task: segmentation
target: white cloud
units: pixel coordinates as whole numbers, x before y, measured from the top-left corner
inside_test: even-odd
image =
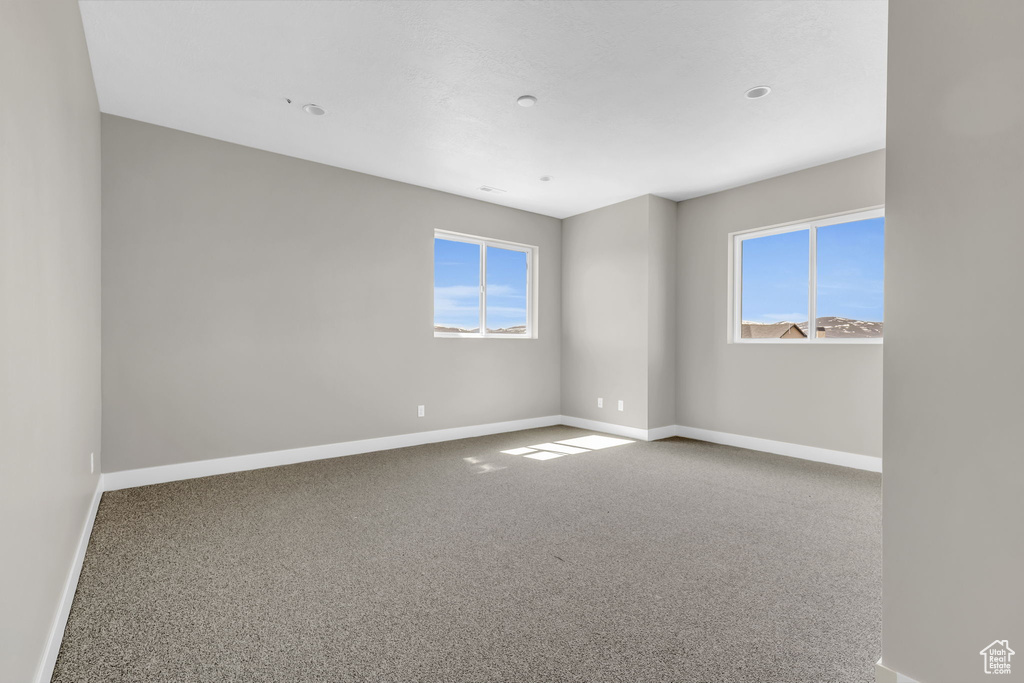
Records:
[[[523,297],[524,293],[509,285],[489,285],[487,288],[488,297],[493,298],[497,297],[508,298]]]
[[[475,285],[453,285],[449,286],[435,286],[434,290],[435,298],[461,299],[466,298],[477,300],[479,293],[479,287]],[[487,293],[489,297],[512,297],[517,296],[521,297],[525,295],[512,286],[496,284],[487,286]]]
[[[511,316],[519,316],[525,320],[526,314],[526,310],[525,306],[518,307],[510,306],[495,306],[491,305],[486,308],[489,316],[497,314],[501,314]]]
[[[435,299],[434,308],[435,318],[439,316],[464,316],[468,314],[476,314],[479,310],[479,306],[476,302],[466,303],[462,303],[447,299]]]
[[[472,285],[454,285],[456,286],[435,287],[434,292],[435,300],[440,299],[470,299],[477,300],[479,295],[479,287]]]
[[[479,325],[479,310],[480,306],[479,289],[473,285],[455,285],[434,288],[434,321],[459,321],[445,325],[453,327],[474,327]],[[526,321],[526,307],[523,295],[515,292],[515,288],[505,285],[494,285],[487,288],[490,304],[487,309],[489,319],[494,321],[507,320],[512,321]],[[512,303],[518,303],[521,305],[494,305],[502,301],[513,299]]]

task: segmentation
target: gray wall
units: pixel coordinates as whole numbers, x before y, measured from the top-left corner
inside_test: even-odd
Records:
[[[677,234],[677,203],[663,198],[649,195],[648,372],[648,428],[676,425],[677,339],[677,297],[676,284]]]
[[[0,678],[6,681],[30,681],[36,673],[99,477],[90,474],[89,453],[100,454],[100,120],[78,5],[73,1],[6,0],[0,4],[0,196],[0,519]]]
[[[1024,358],[1021,353],[1024,234],[1024,92],[1018,87],[1024,68],[1024,5],[1015,1],[903,0],[890,3],[887,196],[888,208],[885,373],[885,470],[883,492],[883,663],[924,683],[968,683],[986,680],[979,651],[995,639],[1007,639],[1015,652],[1012,674],[998,679],[1024,682],[1024,531],[1024,459],[1020,426],[1024,397]]]
[[[559,220],[128,120],[103,115],[103,351],[105,472],[557,414],[559,399],[561,248]],[[538,339],[434,339],[432,330],[433,230],[438,228],[538,245],[541,313]],[[415,417],[418,404],[426,404],[426,418]]]
[[[562,397],[562,414],[643,429],[647,428],[648,387],[647,383],[648,197],[642,196],[563,220],[563,353],[561,373]],[[625,411],[617,412],[617,400],[625,400]],[[597,408],[597,397],[604,398],[604,408]]]
[[[884,204],[885,200],[884,151],[878,151],[679,203],[678,217],[678,370],[677,421],[680,425],[875,456],[882,455],[882,345],[744,345],[727,343],[728,233]]]
[[[652,195],[645,195],[563,220],[563,317],[562,414],[643,429],[672,424],[674,397],[674,294],[670,285],[674,284],[675,203]],[[617,400],[625,401],[625,411],[618,412]],[[604,408],[597,408],[597,397],[604,398]]]

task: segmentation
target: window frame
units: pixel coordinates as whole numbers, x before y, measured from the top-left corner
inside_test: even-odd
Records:
[[[483,237],[439,229],[435,229],[433,238],[478,245],[480,249],[480,333],[458,333],[434,331],[434,338],[487,338],[510,339],[538,339],[537,311],[538,307],[537,294],[538,288],[537,281],[539,246]],[[525,253],[527,257],[526,284],[526,299],[527,309],[525,334],[487,333],[486,312],[487,301],[486,290],[486,260],[488,246],[497,248]]]
[[[873,338],[819,338],[810,332],[816,327],[817,313],[816,307],[817,291],[817,228],[886,216],[884,204],[864,209],[827,215],[816,218],[729,233],[729,278],[728,291],[727,342],[731,344],[783,344],[791,346],[805,344],[882,344],[885,337]],[[742,338],[742,242],[749,239],[800,231],[809,230],[808,313],[808,335],[804,340],[759,339]]]

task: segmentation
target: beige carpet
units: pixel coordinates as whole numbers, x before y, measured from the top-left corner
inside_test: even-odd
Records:
[[[380,681],[499,682],[868,683],[880,650],[880,475],[682,439],[632,443],[540,461],[499,451],[588,435],[570,427],[552,427],[106,493],[102,500],[53,680],[66,683]]]

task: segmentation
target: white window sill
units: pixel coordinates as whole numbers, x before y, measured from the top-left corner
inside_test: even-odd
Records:
[[[780,339],[753,339],[731,340],[727,343],[733,344],[744,345],[748,344],[753,345],[769,344],[794,346],[837,345],[882,345],[884,340],[881,338],[853,338],[849,339],[833,338],[825,338],[812,340],[804,339],[794,339],[790,340]]]
[[[438,333],[434,332],[434,338],[459,338],[482,339],[521,339],[523,340],[536,339],[536,336],[526,335],[500,334],[489,334],[485,335],[481,334]]]

